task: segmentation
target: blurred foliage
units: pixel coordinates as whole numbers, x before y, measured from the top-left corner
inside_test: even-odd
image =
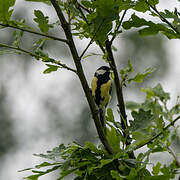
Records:
[[[2,84],[0,87],[0,143],[0,158],[1,160],[3,156],[11,150],[15,148],[17,144],[16,143],[17,140],[16,139],[14,135],[13,126],[13,120],[10,113],[9,114],[10,108],[8,106],[8,102],[6,100],[6,89],[5,89]]]

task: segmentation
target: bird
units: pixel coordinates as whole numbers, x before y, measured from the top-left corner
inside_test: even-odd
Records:
[[[95,73],[91,83],[91,87],[92,95],[98,108],[100,121],[101,121],[102,127],[103,127],[105,132],[106,132],[105,116],[105,114],[106,108],[109,102],[111,97],[112,87],[111,73],[111,69],[107,66],[101,66],[101,67],[97,69]]]

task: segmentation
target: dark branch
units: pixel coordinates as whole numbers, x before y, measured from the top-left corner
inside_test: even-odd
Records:
[[[123,95],[122,88],[119,77],[116,65],[112,51],[111,45],[112,45],[110,41],[108,40],[107,39],[105,43],[106,47],[106,50],[108,55],[108,59],[110,66],[113,71],[114,75],[114,80],[116,89],[116,93],[118,102],[118,106],[120,115],[122,131],[123,135],[126,139],[125,144],[127,145],[125,146],[130,145],[130,138],[128,133],[127,135],[127,116],[126,114],[124,100]],[[135,157],[133,152],[130,152],[129,155],[129,157],[134,159]]]
[[[123,128],[124,132],[127,126],[127,114],[126,116],[124,101],[122,92],[122,88],[120,82],[119,76],[117,70],[117,69],[114,58],[111,47],[111,43],[108,39],[105,44],[106,44],[106,48],[108,55],[108,59],[110,66],[113,71],[114,75],[114,79],[116,90],[117,98],[118,102],[118,106],[120,114],[121,122],[122,130]],[[125,138],[125,135],[123,131],[124,136]]]
[[[68,43],[68,41],[64,39],[63,39],[53,36],[45,34],[30,30],[16,26],[13,26],[8,24],[4,24],[0,23],[0,25],[4,27],[8,27],[21,30],[25,32],[27,32],[38,35],[42,36],[55,40],[63,42]]]
[[[127,11],[128,10],[124,10],[123,14],[120,20],[119,24],[116,29],[112,38],[110,41],[111,45],[112,43],[116,37],[117,33],[118,33],[119,29],[121,26],[123,20]]]
[[[97,33],[100,29],[104,22],[104,19],[96,30],[93,36],[88,44],[80,56],[80,60],[93,42],[95,38]],[[101,44],[98,40],[101,50],[103,48],[101,45]],[[105,49],[102,50],[104,52],[103,50]]]
[[[69,42],[68,45],[72,55],[77,71],[77,74],[79,78],[84,91],[90,108],[94,122],[96,126],[97,131],[100,139],[105,148],[109,154],[113,154],[113,150],[106,138],[104,131],[98,116],[98,112],[96,108],[96,106],[90,91],[87,81],[85,77],[78,53],[73,40],[69,25],[66,20],[56,0],[51,0],[51,2],[53,6],[56,11],[58,17],[61,23],[61,25],[67,38]]]
[[[82,10],[83,9],[85,8],[79,3],[77,2],[79,1],[75,0],[75,5],[76,7],[79,11],[80,12],[82,17],[89,26],[89,23]]]
[[[82,5],[76,0],[75,1],[77,4],[77,9],[79,9],[79,8],[84,10],[88,13],[90,14],[91,13],[89,9],[88,9]],[[82,10],[81,9],[81,11],[82,11]]]
[[[140,148],[146,145],[156,139],[164,133],[164,131],[165,131],[169,128],[175,124],[175,122],[179,120],[180,118],[180,116],[179,116],[168,125],[164,128],[163,129],[161,132],[149,139],[145,142],[144,143],[139,145],[140,146],[137,146],[135,150]]]
[[[6,47],[4,48],[14,49],[14,50],[22,52],[36,58],[43,59],[44,57],[33,53],[24,49],[17,47],[4,44],[0,43],[0,47]],[[73,72],[77,73],[76,70],[69,67],[65,64],[60,63],[60,62],[53,59],[54,58],[49,58],[48,56],[48,62],[50,62],[58,65],[62,68],[64,68]]]
[[[168,25],[170,26],[168,27],[171,27],[179,36],[180,34],[180,32],[177,30],[178,29],[174,27],[167,19],[162,16],[155,6],[152,6],[151,3],[150,5],[148,1],[145,1],[150,7],[151,8],[154,10],[154,13],[155,11],[162,20],[163,21]]]

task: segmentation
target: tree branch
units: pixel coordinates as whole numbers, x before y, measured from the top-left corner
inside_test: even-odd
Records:
[[[106,49],[108,54],[108,59],[110,66],[113,71],[114,75],[114,80],[116,89],[116,93],[118,102],[118,106],[120,115],[122,131],[123,135],[126,139],[125,144],[127,145],[125,146],[130,145],[130,138],[126,131],[127,127],[127,116],[126,114],[124,100],[123,95],[122,88],[119,77],[117,70],[116,64],[114,58],[112,51],[111,45],[112,45],[110,41],[108,40],[106,40],[105,45],[106,45]],[[130,152],[129,156],[132,158],[134,158],[135,157],[133,152]]]
[[[8,27],[21,30],[25,32],[27,32],[38,35],[42,36],[55,40],[63,42],[68,44],[68,41],[64,39],[63,39],[53,36],[45,34],[30,30],[16,26],[13,26],[8,24],[4,24],[0,23],[0,25],[4,27]]]
[[[124,18],[127,11],[128,10],[124,10],[123,14],[120,20],[119,24],[116,29],[112,38],[110,41],[111,45],[112,43],[116,37],[117,33],[118,32]]]
[[[169,147],[167,147],[167,148],[169,152],[173,157],[175,161],[177,166],[180,167],[180,161],[179,161],[177,156],[173,150]]]
[[[90,14],[92,12],[88,11],[90,10],[86,8],[82,5],[76,0],[75,1],[76,4],[77,2],[77,10],[78,8],[81,12],[82,11],[81,8]]]
[[[45,58],[45,57],[38,55],[24,49],[17,47],[8,45],[1,43],[0,42],[0,47],[3,47],[16,50],[24,53],[36,58],[43,59],[41,58]],[[69,67],[65,64],[60,63],[60,62],[48,57],[48,61],[46,62],[50,62],[58,65],[62,68],[64,68],[73,72],[77,73],[76,70]]]
[[[114,75],[114,79],[116,90],[117,98],[118,102],[118,106],[120,114],[121,124],[123,131],[124,129],[123,134],[125,138],[125,132],[124,132],[127,126],[127,114],[126,116],[124,101],[122,92],[122,88],[120,82],[119,76],[117,70],[117,69],[114,58],[111,47],[111,42],[108,40],[106,40],[105,45],[106,43],[106,48],[108,55],[108,59],[110,66],[113,71]]]
[[[80,12],[84,20],[88,26],[90,25],[82,10],[83,8],[85,10],[81,4],[76,0],[75,1],[75,5],[76,7]],[[81,59],[89,47],[93,42],[94,38],[95,38],[96,34],[100,28],[101,25],[100,25],[92,38],[85,49],[84,50],[80,56],[80,60]],[[101,43],[99,42],[101,41],[97,41],[100,47],[100,49],[101,49],[104,54],[105,52],[105,51]],[[90,14],[90,10],[88,13]]]
[[[93,42],[95,37],[96,37],[97,32],[99,31],[104,21],[104,19],[97,29],[92,38],[84,50],[80,56],[80,60],[81,59],[90,46]],[[99,41],[99,45],[101,45],[101,44]],[[101,46],[99,47],[102,48]]]
[[[156,12],[161,19],[168,25],[170,26],[168,27],[171,27],[179,36],[180,34],[180,32],[176,29],[178,28],[176,28],[165,18],[164,18],[156,8],[157,7],[151,5],[151,3],[150,5],[148,1],[145,1],[150,7],[151,8],[155,11],[153,12]]]
[[[164,128],[163,129],[161,132],[156,135],[152,137],[142,144],[141,144],[138,146],[137,146],[135,150],[140,148],[146,145],[156,139],[161,135],[165,132],[163,131],[165,131],[170,127],[174,125],[176,121],[180,119],[180,116],[179,116],[168,125]]]
[[[85,9],[84,8],[77,0],[75,0],[75,5],[77,9],[78,9],[82,16],[82,17],[89,26],[89,23],[83,12],[81,8]],[[90,12],[89,11],[89,13],[90,13]]]
[[[109,154],[113,154],[113,150],[106,138],[104,131],[98,116],[98,112],[93,98],[90,91],[87,81],[84,74],[83,70],[78,53],[73,40],[69,25],[66,20],[56,0],[50,0],[53,6],[56,11],[58,17],[61,23],[61,25],[63,29],[67,39],[68,39],[69,43],[68,45],[72,55],[75,65],[77,69],[77,74],[79,78],[84,91],[90,108],[94,122],[96,126],[97,131],[100,139],[105,148]]]

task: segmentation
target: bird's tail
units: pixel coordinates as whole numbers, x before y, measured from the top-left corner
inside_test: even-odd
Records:
[[[106,133],[106,129],[105,116],[105,109],[100,108],[99,110],[100,120],[105,133]]]

